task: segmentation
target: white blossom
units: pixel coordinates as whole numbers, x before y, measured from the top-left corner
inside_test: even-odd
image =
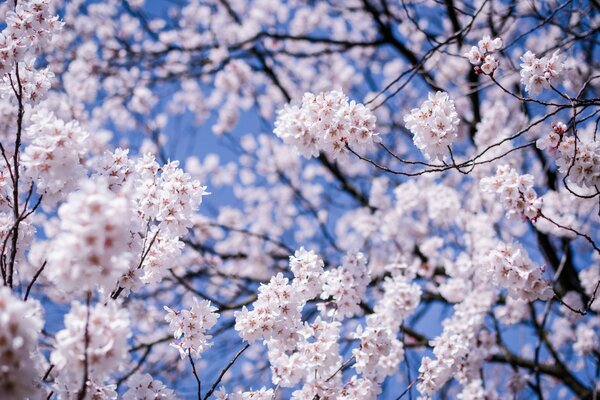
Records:
[[[449,153],[448,148],[453,144],[457,137],[457,129],[459,122],[458,114],[455,109],[454,101],[449,97],[448,93],[442,92],[438,92],[434,94],[430,93],[428,99],[418,108],[412,109],[410,113],[404,117],[405,126],[410,130],[413,135],[413,142],[429,160],[443,160]]]

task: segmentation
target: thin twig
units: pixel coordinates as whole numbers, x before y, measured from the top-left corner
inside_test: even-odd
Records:
[[[235,356],[229,363],[220,373],[217,379],[213,384],[210,389],[207,393],[204,398],[204,400],[207,400],[212,394],[215,390],[218,385],[221,381],[226,372],[230,369],[243,352],[250,347],[250,344],[246,344]]]

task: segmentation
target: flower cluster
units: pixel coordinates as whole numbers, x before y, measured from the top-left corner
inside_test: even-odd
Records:
[[[106,152],[95,161],[97,174],[108,182],[109,187],[112,191],[125,194],[131,198],[133,211],[136,217],[131,227],[132,232],[139,233],[137,242],[132,247],[147,252],[140,269],[135,265],[125,272],[120,281],[120,286],[129,291],[137,289],[141,284],[158,283],[166,272],[166,267],[172,259],[181,254],[183,243],[180,239],[192,224],[192,220],[197,209],[202,202],[203,196],[207,195],[206,187],[179,168],[176,161],[160,166],[150,154],[131,159],[127,150],[117,149],[113,152]],[[144,244],[139,238],[145,237]]]
[[[128,381],[128,390],[123,395],[123,400],[170,400],[176,398],[173,391],[165,386],[161,381],[153,379],[153,377],[149,374],[136,373],[130,377]]]
[[[6,18],[6,27],[0,34],[0,75],[3,75],[11,71],[15,64],[21,61],[25,56],[28,50],[35,49],[40,49],[46,47],[52,35],[61,29],[62,25],[57,16],[50,15],[50,0],[26,0],[24,1],[19,1],[14,11],[8,11]]]
[[[536,147],[542,150],[546,150],[550,152],[555,152],[559,147],[559,145],[568,129],[566,125],[562,122],[558,122],[553,125],[553,129],[544,136],[543,136],[536,141]]]
[[[35,58],[27,58],[20,63],[19,74],[19,80],[20,86],[14,86],[10,81],[14,82],[14,78],[5,75],[0,82],[0,95],[3,97],[9,97],[14,95],[16,90],[24,101],[35,105],[45,98],[47,93],[51,86],[51,82],[54,77],[54,73],[48,68],[40,70],[35,69]]]
[[[584,289],[587,296],[597,298],[592,303],[590,307],[593,311],[600,312],[600,302],[598,293],[600,293],[600,287],[597,291],[597,285],[600,285],[600,265],[593,265],[579,272],[579,279]]]
[[[434,94],[429,93],[428,100],[423,102],[420,108],[412,109],[410,113],[404,117],[405,126],[410,130],[413,135],[413,142],[429,160],[441,160],[457,137],[457,129],[459,122],[458,114],[455,109],[454,101],[444,92],[437,92]]]
[[[178,237],[174,237],[163,234],[159,231],[153,229],[147,233],[147,237],[153,240],[152,245],[148,248],[146,256],[142,265],[142,273],[140,277],[140,281],[145,284],[154,284],[160,282],[168,270],[167,266],[177,257],[181,254],[184,244]]]
[[[560,172],[564,174],[568,174],[569,181],[581,187],[591,188],[596,187],[600,184],[600,141],[594,139],[594,135],[581,134],[577,136],[566,135],[567,128],[564,123],[560,122],[554,125],[554,129],[545,136],[537,140],[536,145],[542,150],[547,150],[556,156],[556,163]]]
[[[253,344],[257,339],[278,340],[283,349],[293,347],[297,339],[298,332],[302,325],[301,316],[301,310],[305,303],[297,294],[298,290],[296,285],[289,284],[289,280],[280,273],[270,279],[269,284],[263,285],[259,288],[257,300],[253,304],[253,310],[249,311],[246,307],[235,313],[236,322],[235,328],[243,339]]]
[[[539,199],[533,187],[533,176],[527,174],[523,175],[519,175],[517,171],[508,165],[502,165],[497,168],[496,175],[492,177],[486,177],[481,180],[481,187],[482,191],[499,195],[503,206],[508,212],[508,216],[520,215],[527,219],[534,221],[539,217],[541,206],[541,199]]]
[[[402,265],[395,269],[392,277],[386,278],[383,284],[384,295],[374,307],[374,313],[366,318],[366,327],[359,326],[354,337],[360,340],[360,346],[352,351],[356,361],[355,368],[363,377],[377,384],[381,383],[387,376],[392,374],[404,357],[404,351],[402,343],[396,338],[402,323],[418,306],[421,294],[421,288],[416,284],[411,284],[408,278],[396,271],[406,269],[406,265]]]
[[[89,387],[93,388],[104,383],[112,372],[117,371],[124,366],[129,359],[128,340],[130,333],[130,322],[129,313],[112,302],[105,305],[100,303],[92,307],[78,302],[73,302],[70,310],[64,319],[65,328],[56,334],[56,343],[53,351],[50,356],[50,360],[58,372],[55,384],[55,389],[59,394],[61,398],[71,398],[81,389],[83,376],[82,372],[87,364]]]
[[[536,58],[535,54],[528,50],[521,58],[521,83],[525,86],[525,90],[532,95],[537,95],[544,89],[548,88],[557,80],[564,68],[564,57],[559,54],[559,49],[549,57]]]
[[[14,296],[8,287],[0,287],[0,393],[6,398],[15,399],[36,398],[39,394],[40,390],[36,383],[40,376],[34,356],[37,351],[37,340],[43,326],[43,322],[41,318],[39,305],[31,302],[26,303]]]
[[[179,350],[182,359],[190,354],[199,357],[204,350],[211,346],[209,342],[212,336],[205,333],[215,325],[219,316],[216,312],[217,308],[211,305],[210,301],[206,300],[200,301],[194,296],[192,305],[189,310],[185,310],[175,311],[165,306],[164,309],[168,312],[165,318],[176,340],[182,338],[176,343],[170,345]]]
[[[431,341],[435,359],[426,356],[422,359],[420,368],[421,378],[417,388],[421,394],[429,397],[438,390],[452,377],[453,373],[460,372],[456,377],[459,381],[465,381],[465,374],[474,367],[469,368],[470,363],[480,361],[477,346],[477,334],[483,325],[485,317],[495,299],[493,292],[483,286],[478,292],[478,296],[469,296],[461,303],[454,306],[454,315],[445,321],[442,334]],[[478,366],[474,368],[478,374]]]
[[[262,389],[243,392],[226,393],[223,389],[216,393],[215,394],[215,398],[218,400],[271,400],[275,395],[274,389],[267,389],[263,387]]]
[[[578,355],[586,356],[598,351],[600,343],[598,337],[597,329],[597,325],[595,328],[592,324],[588,323],[589,324],[581,324],[576,328],[575,333],[576,339],[573,345],[573,349]]]
[[[130,229],[133,214],[130,199],[121,194],[110,191],[106,181],[100,178],[94,181],[84,181],[80,190],[70,194],[58,210],[60,222],[59,230],[53,239],[53,251],[48,254],[48,277],[65,291],[81,293],[98,287],[106,293],[113,289],[119,277],[128,270],[130,259],[129,249],[132,238]]]
[[[336,395],[335,398],[339,400],[352,400],[356,399],[367,400],[375,400],[380,392],[379,386],[374,384],[371,380],[360,378],[353,376],[350,381],[346,383]]]
[[[294,275],[293,285],[297,288],[303,299],[308,300],[317,296],[321,293],[322,279],[324,264],[322,259],[312,251],[307,251],[302,247],[295,252],[294,256],[290,256],[290,268]]]
[[[152,219],[158,222],[158,228],[162,231],[174,236],[183,236],[192,224],[192,218],[202,201],[202,197],[207,194],[206,187],[201,185],[199,181],[193,179],[179,167],[179,161],[173,161],[160,167],[151,155],[145,155],[136,166],[141,179],[139,207],[142,216],[145,220]]]
[[[360,340],[360,346],[352,351],[356,361],[354,367],[362,376],[376,383],[382,382],[386,376],[393,374],[404,357],[403,343],[396,339],[391,330],[378,326],[372,321],[376,319],[369,317],[367,320],[367,327],[363,329],[360,325],[353,338]]]
[[[496,247],[491,253],[489,257],[489,271],[492,276],[494,284],[507,289],[510,296],[516,299],[521,299],[527,301],[533,301],[538,299],[547,300],[553,297],[553,291],[547,281],[543,279],[542,275],[543,269],[531,261],[525,249],[519,244],[515,243],[509,244],[502,244]]]
[[[354,150],[364,150],[380,139],[375,130],[376,118],[368,108],[361,104],[351,101],[340,91],[331,91],[317,94],[307,93],[303,96],[301,107],[287,105],[280,111],[275,124],[274,133],[286,143],[294,146],[300,154],[308,158],[318,156],[320,151],[324,151],[335,157],[345,154],[347,145]]]
[[[85,153],[88,134],[82,130],[76,120],[66,123],[55,116],[52,112],[42,109],[31,117],[32,124],[26,129],[24,139],[29,142],[22,154],[21,163],[25,169],[25,175],[35,182],[38,193],[43,195],[44,206],[51,206],[75,189],[80,179],[85,176],[85,169],[80,161]]]
[[[269,343],[269,350],[268,355],[273,375],[273,383],[285,387],[292,387],[296,385],[303,379],[305,380],[304,389],[294,392],[294,397],[302,398],[300,392],[310,393],[314,397],[320,390],[327,389],[328,385],[324,385],[323,381],[333,375],[340,365],[342,360],[339,354],[339,343],[341,323],[336,321],[330,322],[324,321],[318,316],[313,323],[306,322],[299,331],[299,339],[293,352],[289,355],[279,346],[277,341]],[[315,386],[322,385],[320,388]]]
[[[398,329],[400,322],[409,316],[417,307],[421,298],[422,291],[419,285],[409,282],[408,279],[400,274],[396,274],[392,277],[389,277],[384,280],[383,285],[384,295],[374,307],[375,315],[378,319],[378,324],[394,331]]]
[[[475,65],[475,71],[479,73],[483,73],[490,76],[498,67],[498,62],[493,55],[494,52],[502,48],[503,43],[501,38],[496,38],[492,40],[490,36],[486,35],[479,41],[478,46],[473,46],[465,55],[469,60],[471,64]]]
[[[345,256],[340,267],[326,271],[323,275],[324,284],[322,290],[321,298],[325,300],[331,298],[336,306],[329,313],[333,315],[339,320],[356,315],[360,310],[359,304],[363,299],[370,279],[367,268],[367,261],[363,253],[350,253]]]

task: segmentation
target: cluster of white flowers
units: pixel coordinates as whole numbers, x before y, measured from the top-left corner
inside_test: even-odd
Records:
[[[402,343],[394,337],[393,330],[378,326],[376,316],[369,316],[367,319],[367,327],[363,329],[360,325],[353,338],[360,340],[360,346],[352,351],[355,358],[354,368],[365,378],[377,383],[381,382],[389,375],[393,374],[404,356],[404,351]]]
[[[578,355],[585,356],[589,355],[595,351],[597,352],[599,348],[600,343],[598,337],[598,329],[597,322],[593,321],[589,321],[588,323],[579,324],[575,330],[575,341],[573,345],[573,349]]]
[[[243,339],[253,344],[257,339],[278,340],[283,349],[292,348],[298,338],[298,333],[302,325],[301,316],[301,310],[305,303],[298,295],[297,286],[289,285],[289,280],[280,273],[270,279],[268,284],[259,287],[257,300],[253,304],[253,310],[249,311],[246,307],[235,313],[236,322],[235,328]]]
[[[328,313],[339,320],[356,315],[361,310],[359,305],[364,298],[367,286],[369,282],[370,278],[367,267],[367,260],[363,253],[358,252],[356,253],[350,253],[345,256],[340,267],[326,271],[323,275],[323,285],[321,297],[323,300],[332,299],[334,306]]]
[[[159,167],[153,156],[146,155],[137,163],[138,172],[142,181],[139,189],[141,194],[139,210],[145,220],[152,219],[158,222],[158,228],[163,232],[167,232],[171,235],[178,236],[183,236],[192,225],[192,218],[202,201],[202,197],[207,194],[206,187],[179,168],[179,161],[174,161]]]
[[[5,97],[10,97],[15,95],[15,91],[22,96],[22,100],[31,104],[36,104],[45,99],[47,93],[51,86],[51,82],[54,77],[54,73],[48,68],[40,70],[35,69],[35,58],[27,58],[20,63],[19,76],[20,87],[14,85],[14,79],[5,74],[0,83],[0,96]]]
[[[345,384],[334,397],[339,400],[353,400],[357,399],[364,400],[375,400],[380,392],[381,391],[379,386],[375,384],[371,380],[360,378],[353,376],[350,381]]]
[[[558,149],[561,142],[564,136],[568,129],[566,125],[562,122],[558,122],[553,125],[553,129],[544,136],[540,137],[536,142],[536,146],[541,150],[546,150],[550,152],[554,152]]]
[[[469,60],[471,64],[475,65],[475,72],[481,72],[487,75],[491,75],[498,68],[498,62],[493,55],[494,52],[501,49],[503,44],[502,39],[498,37],[492,40],[490,36],[486,35],[479,41],[478,46],[472,46],[469,52],[464,54]]]
[[[123,395],[123,400],[169,400],[176,399],[175,393],[164,385],[161,381],[153,379],[153,377],[149,374],[136,373],[130,377],[128,381],[128,390]]]
[[[11,290],[7,287],[0,287],[0,392],[6,399],[16,399],[35,398],[41,393],[37,383],[40,377],[35,356],[37,352],[37,341],[43,326],[39,304],[30,301],[25,303],[12,294]]]
[[[133,213],[130,199],[123,194],[112,192],[103,178],[83,182],[79,191],[73,192],[68,196],[66,202],[59,207],[58,214],[60,221],[59,230],[52,240],[53,251],[48,254],[48,276],[57,286],[66,291],[80,293],[98,288],[106,293],[112,290],[120,276],[128,270],[130,259],[130,246],[132,235],[130,230]]]
[[[302,327],[301,312],[306,302],[321,293],[323,268],[323,261],[313,252],[300,247],[290,259],[289,265],[295,276],[291,283],[280,273],[270,279],[269,283],[260,287],[257,299],[253,304],[253,310],[249,311],[246,307],[235,313],[236,323],[235,328],[243,339],[251,343],[261,338],[277,341],[282,350],[293,348],[295,343],[298,339],[298,332]]]
[[[454,315],[445,321],[442,334],[431,341],[435,359],[426,356],[422,359],[420,369],[421,379],[417,386],[418,391],[425,396],[430,397],[446,383],[453,375],[464,384],[468,377],[464,375],[474,368],[469,368],[469,363],[481,361],[481,356],[478,352],[477,339],[477,334],[482,327],[487,313],[495,300],[493,292],[482,286],[473,296],[467,296],[464,301],[454,307]],[[479,369],[478,365],[475,369],[478,374]]]
[[[600,264],[596,264],[589,267],[579,272],[579,279],[584,289],[587,296],[591,297],[595,296],[595,300],[591,304],[590,308],[596,312],[600,312],[600,288],[596,289],[596,288],[600,281]]]
[[[59,31],[62,27],[62,23],[59,21],[57,16],[49,15],[51,0],[23,0],[18,2],[14,11],[9,11],[6,16],[6,26],[0,34],[0,75],[3,75],[11,71],[15,64],[21,61],[26,55],[28,51],[35,50],[46,47],[53,34]]]
[[[106,152],[96,160],[97,175],[107,180],[112,191],[125,194],[131,198],[135,218],[130,229],[140,234],[135,236],[138,242],[132,245],[133,249],[143,249],[147,253],[140,270],[137,265],[131,265],[129,271],[122,271],[123,276],[119,282],[120,286],[128,291],[135,290],[143,284],[158,283],[165,274],[170,261],[181,254],[183,243],[180,239],[192,225],[195,212],[201,203],[203,196],[207,195],[206,188],[178,167],[178,162],[173,162],[160,166],[149,153],[141,157],[130,159],[127,150],[117,149],[113,152]]]
[[[402,322],[415,310],[419,303],[422,289],[416,284],[411,284],[409,279],[414,276],[404,276],[400,271],[408,271],[408,267],[404,265],[398,265],[392,271],[392,277],[386,278],[383,284],[384,295],[375,306],[373,314],[366,318],[366,327],[359,326],[353,338],[360,339],[360,345],[352,351],[356,361],[354,367],[362,377],[372,382],[375,389],[389,375],[393,374],[404,357],[404,349],[402,343],[397,338]]]
[[[209,341],[212,336],[208,335],[207,331],[215,325],[219,316],[216,312],[217,308],[211,305],[210,301],[206,300],[201,301],[193,296],[193,303],[189,310],[173,310],[165,306],[164,309],[168,312],[165,319],[173,333],[175,339],[182,339],[170,345],[179,350],[182,359],[190,354],[199,357],[202,352],[212,345]]]
[[[286,143],[294,146],[300,154],[308,158],[318,156],[321,150],[335,157],[345,154],[347,144],[354,150],[362,150],[367,149],[380,139],[376,131],[376,119],[372,112],[362,104],[351,101],[341,91],[331,91],[317,94],[307,93],[303,97],[301,106],[286,105],[279,113],[275,125],[274,133]]]
[[[116,148],[113,152],[105,152],[95,160],[95,171],[97,175],[105,178],[108,181],[110,190],[116,191],[123,187],[131,180],[135,170],[133,161],[129,159],[129,149]],[[153,173],[157,173],[156,169]],[[137,185],[131,185],[135,187]]]
[[[89,395],[96,390],[111,390],[110,386],[103,389],[102,385],[112,374],[125,366],[129,359],[128,340],[130,336],[130,320],[128,311],[111,302],[106,305],[100,303],[90,307],[78,302],[73,302],[70,310],[64,319],[65,328],[57,333],[55,337],[56,341],[50,360],[58,373],[55,383],[55,391],[59,394],[59,398],[73,398],[82,387],[83,373],[87,361]],[[91,396],[89,398],[104,398]]]
[[[525,218],[535,222],[539,215],[541,208],[541,200],[533,188],[534,182],[533,176],[528,174],[523,175],[519,175],[517,171],[508,165],[502,165],[497,168],[495,176],[481,179],[481,188],[483,192],[493,193],[499,196],[503,206],[508,212],[508,216],[520,215]]]
[[[535,54],[528,50],[521,58],[522,63],[520,72],[521,78],[521,83],[525,86],[525,90],[532,95],[537,95],[544,89],[549,88],[551,84],[554,84],[557,80],[564,68],[564,57],[559,54],[559,49],[549,57],[536,58]]]
[[[386,278],[383,283],[384,295],[374,307],[374,315],[378,320],[378,324],[393,331],[398,330],[401,322],[413,312],[419,304],[422,292],[420,285],[409,282],[407,278],[400,274],[396,274],[391,277]]]
[[[290,256],[289,266],[294,275],[294,279],[292,283],[297,289],[298,292],[304,300],[309,300],[317,296],[321,293],[322,279],[324,264],[323,260],[313,251],[307,251],[302,247],[295,252],[294,256]]]
[[[145,154],[139,158],[129,159],[128,150],[118,149],[113,153],[107,152],[96,161],[97,174],[108,179],[111,189],[128,191],[132,192],[135,199],[137,212],[145,222],[156,222],[161,232],[178,237],[184,235],[192,224],[192,217],[202,201],[202,196],[207,195],[206,188],[179,167],[179,161],[174,161],[163,165],[159,165],[152,154]]]
[[[553,130],[536,141],[536,146],[542,150],[547,150],[556,156],[556,163],[560,172],[564,174],[568,174],[569,181],[581,187],[591,188],[596,187],[600,184],[600,141],[594,139],[594,135],[581,134],[576,137],[571,135],[566,135],[567,127],[564,123],[559,122],[554,125]]]
[[[502,244],[496,247],[491,253],[489,257],[489,271],[492,276],[493,282],[500,287],[508,289],[509,296],[527,301],[533,301],[538,299],[547,300],[553,297],[553,291],[547,281],[542,278],[542,268],[531,261],[525,249],[519,243],[512,243],[510,244]]]
[[[324,321],[318,316],[313,323],[306,322],[299,331],[299,339],[293,352],[287,354],[279,345],[278,341],[268,342],[269,348],[268,356],[273,374],[272,383],[284,387],[292,387],[296,385],[304,378],[305,383],[303,388],[294,392],[293,398],[304,398],[299,394],[312,397],[323,394],[324,390],[331,389],[340,379],[330,380],[328,384],[324,381],[331,377],[340,366],[342,359],[339,353],[339,343],[341,323],[336,321],[330,322]]]
[[[142,265],[142,274],[139,278],[142,283],[147,284],[152,284],[160,282],[168,270],[166,267],[181,254],[184,244],[178,237],[169,236],[160,232],[156,233],[155,228],[149,231],[147,235],[150,240],[155,239],[149,249]],[[136,269],[135,271],[140,271]]]
[[[25,169],[25,175],[34,181],[38,193],[43,195],[43,201],[45,206],[53,205],[75,189],[80,179],[85,176],[85,169],[81,161],[85,154],[88,134],[82,130],[76,121],[65,122],[59,119],[51,112],[41,109],[30,118],[32,123],[25,131],[24,139],[28,143],[21,156],[21,164]]]
[[[506,299],[504,304],[499,306],[495,308],[494,312],[499,321],[500,321],[507,325],[512,325],[522,321],[522,320],[526,319],[529,314],[528,302],[509,296]]]
[[[423,102],[420,108],[412,109],[410,113],[403,118],[406,126],[413,134],[413,142],[429,160],[442,160],[448,152],[448,147],[451,146],[457,137],[457,129],[459,122],[457,111],[456,113],[454,102],[447,93],[438,91],[434,94],[429,93],[428,100]]]
[[[486,393],[486,389],[481,379],[475,379],[463,386],[462,391],[456,395],[457,400],[463,400],[486,399],[493,399],[498,398],[490,393]]]
[[[229,393],[225,392],[223,388],[218,392],[215,393],[215,398],[218,400],[273,400],[275,393],[273,389],[267,389],[263,387],[263,388],[254,391],[239,392]]]

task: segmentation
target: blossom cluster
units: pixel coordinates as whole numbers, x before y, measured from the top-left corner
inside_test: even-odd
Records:
[[[370,280],[367,267],[367,260],[363,253],[358,252],[356,253],[350,253],[345,256],[340,267],[326,271],[323,275],[323,285],[321,299],[332,299],[334,306],[329,313],[339,320],[356,315],[360,310],[360,303],[364,298],[367,286]]]
[[[176,399],[175,393],[164,385],[161,381],[153,379],[153,377],[149,374],[136,373],[130,377],[128,381],[128,390],[123,395],[123,400],[169,400]]]
[[[356,371],[366,378],[377,383],[381,382],[389,375],[393,374],[400,362],[404,357],[404,351],[402,343],[394,336],[390,330],[377,326],[371,322],[372,318],[367,318],[367,325],[365,328],[359,327],[354,337],[360,341],[360,346],[352,351],[356,361],[354,367]]]
[[[284,349],[292,347],[297,337],[297,333],[302,326],[301,311],[307,301],[319,295],[322,287],[323,261],[313,252],[300,247],[290,259],[289,263],[291,269],[294,274],[294,278],[291,283],[280,273],[270,279],[269,283],[260,287],[257,299],[253,304],[253,310],[249,311],[244,305],[242,310],[235,313],[236,323],[235,328],[243,339],[251,343],[261,338],[268,340],[272,339],[277,340]]]
[[[232,393],[227,393],[223,388],[218,392],[215,393],[215,398],[218,400],[272,400],[276,392],[272,389],[267,389],[263,387],[262,389],[242,392],[240,391]]]
[[[458,372],[457,379],[463,383],[479,375],[479,365],[483,360],[482,354],[477,345],[479,331],[483,325],[485,317],[495,299],[494,293],[486,287],[480,287],[477,296],[469,296],[461,303],[454,306],[454,315],[445,321],[442,334],[430,342],[433,347],[433,352],[435,359],[426,356],[422,360],[419,370],[421,378],[417,386],[418,391],[425,396],[430,397],[437,391],[451,378],[453,374]],[[468,376],[470,372],[474,376]]]
[[[0,75],[3,75],[11,71],[15,64],[23,60],[29,50],[35,50],[43,48],[47,46],[52,36],[62,28],[62,24],[57,17],[50,14],[50,0],[27,0],[23,1],[19,1],[14,11],[9,11],[6,16],[6,26],[0,34]]]
[[[538,218],[541,208],[541,200],[537,195],[533,187],[533,176],[528,174],[521,175],[513,168],[508,165],[502,165],[497,168],[495,176],[481,179],[481,188],[483,192],[494,193],[499,196],[502,204],[508,212],[508,216],[520,215],[524,218],[534,221]]]
[[[318,156],[321,150],[335,157],[345,154],[347,145],[354,150],[361,150],[369,148],[373,143],[378,141],[379,137],[375,130],[376,119],[372,112],[362,104],[351,101],[340,91],[330,91],[317,94],[305,93],[300,107],[293,105],[287,105],[279,112],[275,125],[274,133],[286,143],[295,147],[300,154],[307,158]]]
[[[600,265],[597,264],[590,267],[579,272],[579,278],[581,282],[586,294],[591,298],[596,295],[596,300],[591,303],[590,307],[591,309],[597,312],[600,312],[600,301],[597,294],[600,292],[596,285],[600,285]]]
[[[293,351],[286,351],[278,345],[280,341],[273,341],[267,344],[269,348],[268,355],[273,375],[272,383],[286,387],[292,387],[304,380],[304,384],[302,388],[294,392],[292,398],[301,398],[321,394],[334,387],[339,382],[339,378],[329,382],[322,383],[334,374],[341,364],[342,359],[339,353],[339,344],[341,323],[337,321],[328,322],[318,317],[311,323],[305,322],[299,332],[298,340]]]
[[[12,294],[11,290],[7,287],[0,287],[0,393],[7,398],[19,399],[24,398],[36,398],[40,391],[37,382],[41,375],[38,369],[36,358],[38,338],[43,326],[39,305],[35,303],[22,301]]]
[[[120,276],[128,270],[131,255],[129,251],[132,238],[130,228],[133,214],[131,204],[128,198],[122,194],[111,192],[105,179],[99,178],[94,181],[84,181],[79,191],[72,192],[58,210],[60,223],[58,231],[52,239],[54,250],[48,254],[48,277],[59,287],[68,292],[84,293],[98,287],[106,293],[112,290]]]
[[[519,243],[511,243],[498,245],[491,253],[489,259],[489,272],[491,273],[494,284],[507,289],[510,296],[516,299],[531,301],[539,299],[547,300],[553,297],[553,291],[548,282],[542,278],[543,268],[532,262],[524,248]]]
[[[160,230],[172,236],[182,236],[192,224],[191,220],[195,212],[202,201],[202,196],[207,195],[206,188],[179,167],[179,161],[169,162],[161,166],[150,152],[136,158],[129,158],[129,151],[118,148],[113,152],[106,152],[96,162],[97,175],[108,178],[111,190],[132,191],[136,209],[142,220],[155,222]]]
[[[568,174],[569,181],[581,187],[591,188],[596,187],[600,184],[600,141],[594,139],[593,135],[580,134],[576,137],[571,135],[566,135],[567,127],[563,122],[559,122],[554,125],[553,130],[548,133],[536,141],[536,145],[539,149],[548,151],[556,157],[556,163],[560,172],[564,174]]]
[[[470,63],[476,66],[475,69],[476,72],[481,72],[487,75],[491,75],[498,68],[498,62],[493,55],[494,52],[500,50],[503,45],[502,39],[498,37],[492,40],[490,36],[486,35],[478,42],[478,46],[472,46],[469,52],[465,53],[465,56],[469,59]]]
[[[44,68],[40,70],[35,68],[36,59],[31,57],[23,60],[19,65],[19,84],[15,85],[15,79],[6,74],[0,81],[0,96],[5,97],[13,96],[17,92],[23,101],[32,104],[36,104],[45,99],[48,91],[49,91],[54,74],[49,68]]]
[[[521,83],[525,86],[525,90],[532,95],[536,95],[542,92],[542,90],[546,89],[556,82],[564,68],[564,57],[559,54],[559,49],[553,53],[551,57],[547,57],[537,58],[535,54],[528,50],[521,58],[522,63],[520,64],[521,68],[520,74],[521,78]]]
[[[197,357],[212,344],[208,341],[213,337],[206,332],[215,325],[219,316],[216,307],[212,306],[210,301],[206,300],[201,301],[193,296],[193,303],[189,310],[173,310],[166,306],[164,308],[167,312],[165,319],[167,321],[175,339],[180,339],[179,341],[170,344],[179,351],[181,358],[185,358],[188,354]]]
[[[366,317],[366,327],[359,326],[353,337],[359,340],[359,347],[352,350],[355,361],[354,368],[363,378],[373,383],[372,390],[377,391],[381,382],[388,376],[393,374],[404,357],[404,348],[402,343],[397,339],[402,323],[418,306],[421,294],[421,288],[416,284],[410,282],[411,277],[403,275],[396,269],[392,276],[385,279],[383,286],[383,296],[375,306],[373,314]],[[363,398],[373,398],[367,396]]]
[[[86,143],[89,135],[82,129],[76,121],[65,122],[57,118],[52,112],[42,109],[31,117],[31,123],[25,131],[24,139],[28,143],[22,154],[21,164],[25,169],[26,176],[35,182],[38,194],[43,195],[44,206],[51,206],[76,189],[80,179],[85,176],[85,169],[82,163],[82,159],[87,151]]]
[[[130,335],[130,319],[128,311],[111,302],[105,305],[101,303],[91,306],[77,302],[72,302],[70,312],[64,316],[64,329],[56,333],[56,343],[50,357],[51,363],[55,366],[57,373],[55,388],[60,398],[70,398],[79,392],[82,386],[83,375],[82,371],[88,370],[88,393],[99,390],[113,390],[111,385],[103,389],[102,386],[109,377],[111,371],[117,371],[125,366],[130,357],[128,349],[128,339]]]
[[[301,316],[301,310],[305,302],[297,294],[297,286],[290,284],[288,279],[280,273],[270,279],[268,284],[261,285],[258,291],[257,299],[253,304],[253,310],[249,311],[244,305],[242,310],[235,313],[236,322],[235,328],[243,339],[252,344],[258,339],[277,340],[284,349],[293,346],[297,339],[297,334],[302,325]]]
[[[458,115],[455,109],[454,101],[449,97],[448,93],[439,91],[434,94],[429,93],[428,100],[425,100],[419,108],[412,109],[410,113],[404,117],[406,128],[410,130],[413,135],[413,142],[429,160],[443,160],[449,148],[458,136],[457,131],[459,120]]]
[[[119,285],[128,291],[137,289],[143,284],[158,283],[166,273],[170,260],[180,255],[183,247],[181,238],[192,224],[194,213],[202,202],[203,196],[207,195],[206,187],[179,168],[178,162],[171,162],[160,166],[152,155],[148,154],[135,158],[130,158],[127,151],[119,148],[112,152],[106,152],[95,161],[97,175],[106,180],[111,191],[127,196],[131,204],[133,217],[130,221],[132,236],[131,250],[143,251],[145,256],[141,265],[131,264],[128,271],[123,271]]]

